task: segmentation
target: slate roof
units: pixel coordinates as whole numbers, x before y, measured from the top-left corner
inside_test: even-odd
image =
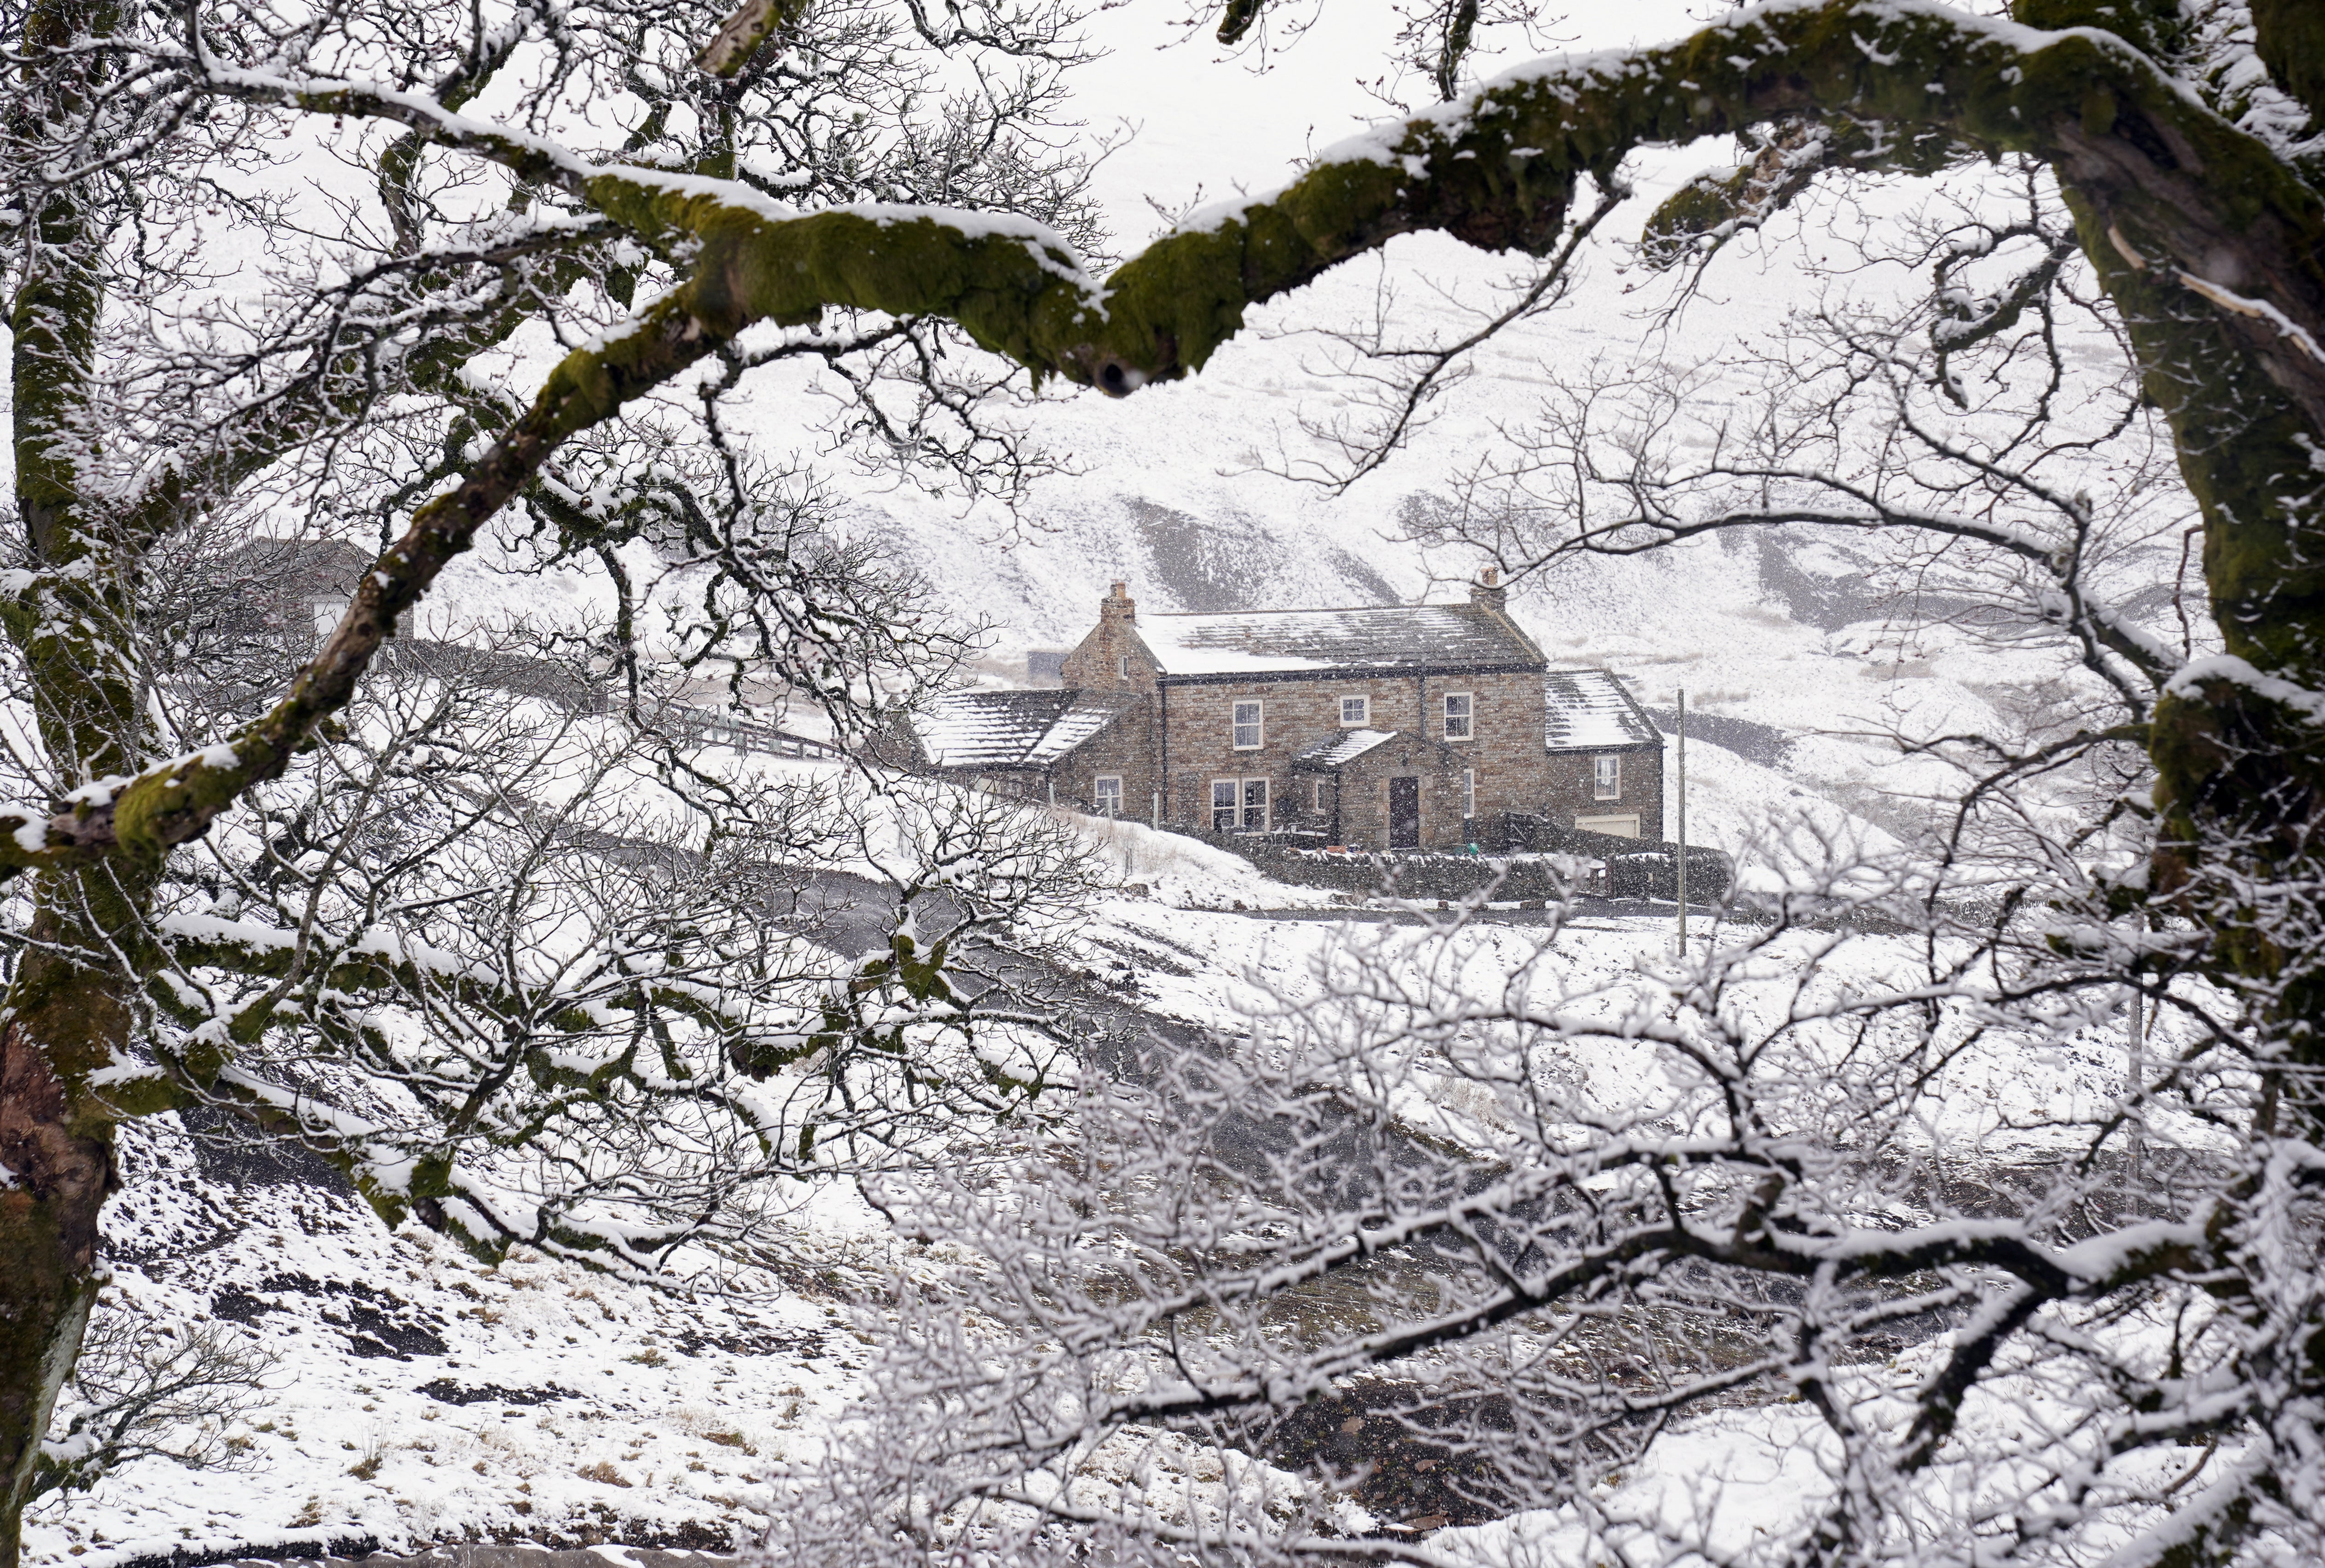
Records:
[[[1074,700],[1061,713],[1046,733],[1029,749],[1026,760],[1036,763],[1056,761],[1097,734],[1136,698],[1133,694],[1078,691],[1070,693]]]
[[[1097,734],[1136,698],[1130,694],[1061,689],[959,690],[942,695],[912,728],[930,763],[946,768],[977,767],[1046,766]]]
[[[1507,619],[1474,604],[1453,604],[1306,610],[1147,615],[1135,623],[1134,629],[1154,656],[1165,677],[1267,674],[1303,670],[1412,670],[1519,665],[1540,667],[1543,653]]]
[[[1397,738],[1395,733],[1359,728],[1325,736],[1296,755],[1291,764],[1294,769],[1330,770],[1344,767],[1378,746]]]
[[[1601,669],[1548,672],[1545,677],[1545,746],[1549,752],[1604,751],[1663,743],[1661,733],[1650,716],[1613,673]]]

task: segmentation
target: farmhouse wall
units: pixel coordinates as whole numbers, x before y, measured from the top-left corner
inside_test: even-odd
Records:
[[[1578,818],[1638,814],[1640,837],[1651,840],[1664,839],[1663,751],[1661,746],[1620,749],[1601,752],[1557,752],[1545,757],[1547,779],[1545,816],[1563,826],[1571,827]],[[1621,760],[1619,797],[1612,800],[1597,799],[1594,791],[1594,761],[1598,755],[1617,755]]]
[[[1122,816],[1142,822],[1151,820],[1154,806],[1153,792],[1161,788],[1154,766],[1153,699],[1150,697],[1129,703],[1105,728],[1051,765],[1058,804],[1096,813],[1099,808],[1095,786],[1097,778],[1112,774],[1122,779]]]
[[[1341,733],[1340,700],[1360,696],[1369,699],[1368,729],[1399,733],[1432,750],[1426,760],[1416,754],[1403,770],[1431,774],[1443,768],[1452,782],[1442,789],[1423,786],[1423,843],[1460,843],[1464,770],[1476,770],[1477,816],[1541,809],[1549,786],[1542,741],[1542,688],[1538,670],[1492,673],[1366,676],[1168,683],[1162,696],[1172,820],[1188,826],[1209,826],[1212,780],[1269,779],[1273,825],[1312,824],[1318,818],[1313,774],[1292,772],[1291,761],[1316,742]],[[1255,699],[1263,704],[1263,745],[1256,751],[1236,751],[1232,733],[1235,704]],[[1466,692],[1472,697],[1472,735],[1467,740],[1442,740],[1443,760],[1434,754],[1444,731],[1443,696]],[[1385,844],[1385,783],[1381,784],[1380,822],[1371,823],[1372,807],[1343,798],[1345,831],[1367,833],[1371,844]]]

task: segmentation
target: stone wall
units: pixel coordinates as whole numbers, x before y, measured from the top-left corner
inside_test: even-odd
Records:
[[[1676,899],[1677,845],[1559,828],[1538,816],[1514,814],[1487,829],[1506,853],[1477,854],[1434,853],[1324,853],[1320,835],[1300,833],[1246,835],[1190,834],[1242,856],[1276,881],[1330,889],[1363,898],[1382,894],[1417,899],[1454,899],[1483,893],[1492,900],[1531,904],[1582,894],[1668,902]],[[1733,887],[1733,862],[1717,850],[1691,848],[1688,853],[1690,906],[1716,905],[1727,899]],[[1593,862],[1604,865],[1603,881],[1589,875]]]
[[[1275,881],[1323,888],[1362,898],[1382,895],[1423,900],[1458,899],[1486,891],[1493,900],[1534,904],[1562,899],[1580,888],[1568,874],[1577,865],[1572,857],[1553,854],[1498,857],[1426,852],[1324,853],[1320,835],[1216,835],[1200,831],[1191,835],[1244,857]]]
[[[1605,864],[1604,886],[1594,890],[1614,897],[1676,900],[1679,845],[1668,842],[1629,838],[1571,828],[1561,818],[1512,813],[1481,831],[1486,843],[1496,852],[1512,854],[1547,853],[1587,857]],[[1734,885],[1734,862],[1723,851],[1691,845],[1686,852],[1689,903],[1716,903],[1727,899]]]
[[[1543,851],[1477,854],[1422,852],[1324,853],[1318,835],[1300,834],[1240,835],[1192,834],[1243,857],[1276,881],[1329,889],[1361,897],[1382,895],[1419,899],[1454,899],[1483,893],[1491,900],[1530,904],[1582,895],[1667,902],[1676,899],[1676,845],[1570,831],[1557,836],[1566,847]],[[1733,862],[1721,852],[1692,847],[1688,853],[1690,906],[1719,905],[1732,890]],[[1604,864],[1603,880],[1589,874],[1593,862]]]

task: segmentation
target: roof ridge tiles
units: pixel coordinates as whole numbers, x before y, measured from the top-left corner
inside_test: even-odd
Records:
[[[1439,669],[1542,668],[1542,652],[1505,615],[1471,602],[1354,606],[1338,609],[1288,609],[1181,613],[1156,616],[1133,627],[1164,680],[1235,676],[1299,678],[1336,670],[1415,670]]]
[[[1146,619],[1185,619],[1209,617],[1342,613],[1380,611],[1432,609],[1471,611],[1484,609],[1470,601],[1450,601],[1329,606],[1318,606],[1222,611],[1151,612]]]

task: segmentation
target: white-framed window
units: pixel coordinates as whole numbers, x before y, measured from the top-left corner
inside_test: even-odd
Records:
[[[1247,831],[1264,831],[1267,828],[1268,799],[1268,780],[1264,778],[1244,779],[1242,789],[1242,827]]]
[[[1345,728],[1362,728],[1369,724],[1369,696],[1342,696],[1339,699],[1339,725]]]
[[[1464,819],[1474,819],[1477,814],[1477,774],[1475,769],[1465,770],[1463,785]]]
[[[1474,699],[1470,693],[1448,693],[1443,696],[1443,733],[1446,740],[1466,740],[1473,737]]]
[[[1108,816],[1119,816],[1122,806],[1122,779],[1118,776],[1098,776],[1094,780],[1094,802],[1098,812]]]
[[[1211,826],[1215,832],[1233,832],[1237,826],[1240,783],[1237,779],[1213,779],[1211,786]]]
[[[1325,781],[1320,778],[1312,780],[1312,805],[1315,812],[1321,814],[1325,807]]]
[[[1235,701],[1232,707],[1231,732],[1232,746],[1236,751],[1262,749],[1264,739],[1264,720],[1263,703],[1256,699]]]
[[[1619,755],[1603,755],[1593,758],[1593,799],[1614,800],[1621,798],[1621,759]]]

